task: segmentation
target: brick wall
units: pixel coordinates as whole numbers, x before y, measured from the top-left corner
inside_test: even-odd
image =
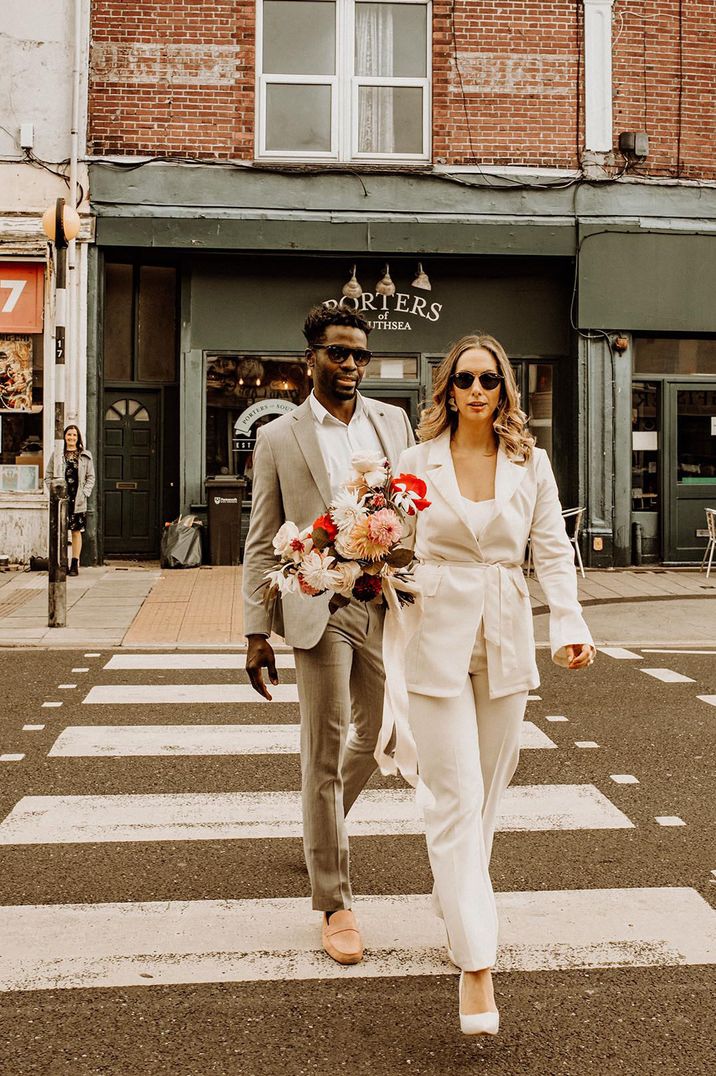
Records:
[[[89,151],[96,154],[144,154],[252,159],[254,152],[254,0],[94,0],[92,18]],[[583,96],[583,2],[577,0],[433,0],[433,159],[452,164],[509,164],[577,168],[584,143]],[[715,0],[615,0],[613,53],[615,145],[621,130],[646,130],[651,142],[648,162],[632,170],[653,176],[716,177],[716,63],[714,59]],[[615,169],[623,164],[617,153]]]

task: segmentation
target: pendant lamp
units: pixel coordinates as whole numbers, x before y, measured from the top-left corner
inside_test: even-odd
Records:
[[[384,270],[384,275],[377,283],[375,287],[375,293],[390,296],[395,295],[396,288],[390,276],[388,263],[386,264]]]
[[[412,287],[417,289],[429,291],[431,290],[431,283],[427,274],[423,271],[422,263],[418,263],[418,271],[416,276],[412,283]]]

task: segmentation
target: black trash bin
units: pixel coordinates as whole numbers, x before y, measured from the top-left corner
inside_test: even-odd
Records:
[[[242,478],[231,476],[220,476],[206,479],[205,485],[208,510],[208,518],[210,561],[212,565],[239,565],[241,561],[240,553],[241,511],[245,482]]]

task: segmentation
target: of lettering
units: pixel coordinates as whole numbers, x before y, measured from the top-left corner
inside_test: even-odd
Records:
[[[218,505],[219,504],[238,504],[238,497],[223,497],[216,495],[214,497],[214,503]]]

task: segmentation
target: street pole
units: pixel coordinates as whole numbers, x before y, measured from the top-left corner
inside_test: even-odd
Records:
[[[50,481],[49,504],[48,606],[48,627],[64,627],[66,623],[67,524],[67,492],[64,472],[65,378],[67,297],[66,282],[67,260],[67,242],[64,223],[65,200],[58,197],[55,207],[54,243],[56,259],[55,324],[55,377],[54,442],[53,473]]]

